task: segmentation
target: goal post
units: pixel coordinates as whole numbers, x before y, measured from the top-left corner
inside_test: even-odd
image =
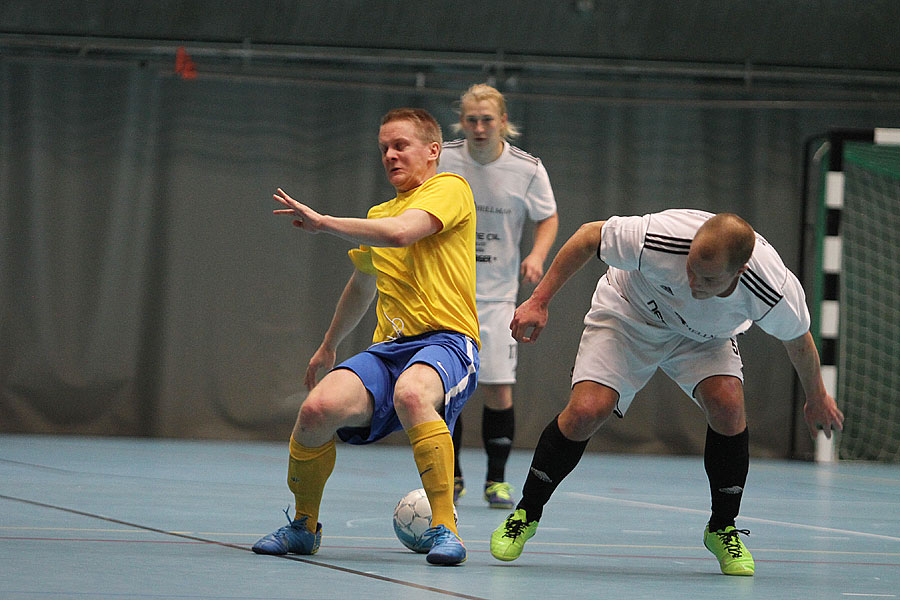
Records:
[[[821,432],[816,440],[815,459],[822,462],[838,459],[900,462],[900,129],[876,129],[832,130],[827,137],[827,153],[821,163],[820,191],[816,215],[816,266],[812,297],[812,330],[821,354],[823,378],[828,392],[833,395],[845,416],[844,431],[828,440]]]

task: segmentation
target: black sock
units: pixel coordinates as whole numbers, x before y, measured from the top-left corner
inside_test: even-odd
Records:
[[[715,531],[734,524],[740,508],[741,499],[749,468],[749,438],[748,429],[734,436],[725,436],[717,433],[708,426],[704,455],[704,463],[710,485],[712,514],[709,523],[709,531]]]
[[[487,456],[487,468],[486,481],[501,482],[505,481],[505,467],[511,450],[515,428],[513,407],[501,410],[494,410],[484,406],[482,418],[482,437]]]
[[[459,461],[459,457],[462,439],[463,424],[461,414],[457,419],[452,434],[452,438],[454,453],[454,477],[462,477],[462,474]]]
[[[535,521],[541,518],[544,505],[548,502],[552,494],[565,477],[573,470],[580,460],[589,441],[578,442],[570,440],[563,435],[558,426],[557,417],[544,430],[536,447],[530,469],[523,488],[523,496],[517,507],[525,510],[527,521]]]

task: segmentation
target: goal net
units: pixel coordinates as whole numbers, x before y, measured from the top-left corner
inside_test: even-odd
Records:
[[[852,136],[837,143],[832,139],[823,199],[826,215],[822,239],[823,275],[823,301],[820,307],[819,322],[823,345],[829,343],[827,336],[831,333],[836,372],[835,397],[845,416],[844,430],[838,438],[836,452],[839,459],[900,462],[900,130],[872,130],[870,135]],[[872,138],[853,141],[854,137]]]

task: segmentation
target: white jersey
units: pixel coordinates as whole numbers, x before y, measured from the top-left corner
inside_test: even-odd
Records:
[[[810,320],[804,293],[799,281],[786,267],[775,249],[757,232],[755,246],[747,269],[740,277],[739,283],[729,296],[697,300],[692,297],[685,268],[689,247],[698,229],[713,213],[695,210],[675,209],[649,215],[610,218],[603,227],[598,255],[610,268],[599,285],[611,285],[649,323],[655,323],[699,341],[717,338],[728,338],[745,331],[754,323],[779,340],[790,340],[805,334],[809,328]]]
[[[525,217],[533,221],[542,221],[556,213],[556,203],[546,170],[539,158],[505,142],[501,154],[496,160],[484,165],[475,161],[468,152],[466,139],[459,139],[444,143],[438,168],[439,172],[450,172],[463,176],[468,182],[474,195],[477,213],[476,256],[476,300],[481,301],[516,301],[519,287],[520,244]]]

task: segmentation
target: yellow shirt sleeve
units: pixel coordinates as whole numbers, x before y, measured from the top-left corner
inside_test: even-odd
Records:
[[[377,271],[373,263],[372,258],[371,249],[367,246],[360,246],[360,248],[350,250],[348,254],[356,269],[363,273],[370,275],[377,275]]]

